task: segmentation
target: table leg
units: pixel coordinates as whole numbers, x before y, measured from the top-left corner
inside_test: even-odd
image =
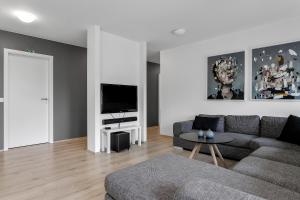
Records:
[[[107,149],[106,149],[108,154],[112,153],[111,152],[111,140],[110,142],[111,137],[111,133],[109,132],[107,132],[107,146],[106,144]]]
[[[227,168],[226,162],[225,162],[224,158],[223,158],[221,153],[218,148],[216,144],[213,144],[213,146],[218,156],[221,160],[225,168]]]
[[[189,159],[193,159],[194,158],[196,154],[198,154],[201,148],[201,144],[196,144],[192,151],[192,152],[189,157]]]
[[[217,167],[218,165],[218,164],[215,154],[214,150],[212,145],[209,144],[209,146],[208,144],[211,155],[213,158],[214,163]]]
[[[104,152],[104,136],[105,132],[103,131],[100,132],[101,136],[101,152]]]
[[[136,134],[134,130],[131,130],[130,132],[131,138],[130,142],[132,143],[130,144],[135,144],[135,134]]]
[[[136,129],[138,136],[138,146],[141,146],[141,129],[139,128]]]

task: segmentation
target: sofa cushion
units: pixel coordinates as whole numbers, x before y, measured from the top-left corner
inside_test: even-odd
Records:
[[[218,117],[219,119],[218,124],[216,130],[218,132],[224,132],[224,130],[225,120],[224,115],[210,115],[204,114],[200,114],[197,116],[204,117]]]
[[[287,118],[285,117],[277,117],[263,116],[261,119],[261,130],[260,132],[262,137],[277,138],[280,136],[283,129],[287,121]]]
[[[254,150],[258,149],[260,147],[265,146],[278,147],[276,148],[291,149],[296,151],[300,151],[300,146],[298,145],[285,142],[277,140],[278,139],[271,138],[259,137],[252,140],[251,140],[250,144],[250,148]]]
[[[300,155],[299,151],[296,151],[287,149],[283,149],[274,147],[270,147],[264,146],[265,147],[261,147],[252,153],[251,152],[251,156],[258,157],[266,159],[280,162],[284,163],[289,164],[300,167]]]
[[[192,129],[193,124],[193,120],[189,120],[187,121],[177,122],[173,124],[173,132],[174,136],[179,137],[180,134],[186,132],[190,132]]]
[[[193,124],[193,129],[198,130],[209,130],[209,129],[213,131],[217,131],[216,130],[219,120],[219,118],[217,117],[206,117],[196,116],[194,121]]]
[[[250,148],[250,144],[251,140],[257,138],[257,136],[253,135],[249,135],[237,133],[227,132],[223,132],[225,133],[220,133],[231,137],[234,139],[232,142],[228,143],[225,144],[228,145],[236,147],[246,148]]]
[[[174,196],[174,200],[221,200],[219,199],[226,200],[231,200],[235,199],[242,200],[263,200],[263,198],[258,197],[226,186],[204,179],[199,179],[201,180],[193,180],[186,183],[182,186],[177,189]]]
[[[105,186],[106,190],[113,199],[117,200],[160,199],[169,200],[173,199],[176,190],[187,182],[193,179],[204,179],[221,184],[225,186],[267,199],[278,200],[287,199],[289,200],[300,199],[300,194],[276,185],[269,183],[265,181],[248,176],[203,162],[190,159],[180,156],[169,154],[151,159],[138,164],[115,172],[107,176],[105,180]]]
[[[260,119],[260,117],[256,115],[250,116],[241,116],[229,115],[225,117],[225,132],[231,132],[247,134],[255,135],[259,135]]]
[[[291,143],[300,145],[300,117],[295,116],[291,115],[288,118],[287,122],[284,127],[281,134],[278,139],[282,141],[288,142]]]
[[[241,173],[247,175],[264,180],[291,190],[300,193],[300,167],[295,166],[270,160],[264,159],[257,157],[248,156],[242,160],[234,166],[233,170]]]

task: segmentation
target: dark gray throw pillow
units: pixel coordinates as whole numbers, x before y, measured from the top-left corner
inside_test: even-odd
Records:
[[[278,139],[279,140],[291,143],[300,145],[300,117],[294,116],[295,115],[290,115],[283,129],[281,134]]]
[[[209,129],[213,131],[216,131],[218,125],[219,119],[218,117],[206,117],[196,116],[194,121],[193,124],[193,129],[198,130],[207,130]]]

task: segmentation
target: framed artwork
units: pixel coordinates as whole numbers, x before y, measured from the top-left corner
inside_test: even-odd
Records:
[[[207,94],[207,99],[228,100],[244,100],[244,94],[245,76],[244,72],[245,66],[245,51],[239,52],[226,54],[222,55],[208,57],[208,61]]]
[[[292,42],[294,43],[289,43],[278,45],[254,49],[252,51],[252,99],[289,99],[291,100],[300,99],[300,62],[299,58],[300,50],[300,42]]]

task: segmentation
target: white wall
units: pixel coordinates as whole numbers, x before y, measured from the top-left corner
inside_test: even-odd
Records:
[[[101,78],[102,82],[107,83],[124,84],[133,85],[137,85],[139,80],[138,78],[139,74],[139,59],[137,59],[139,56],[139,43],[134,41],[129,40],[125,38],[105,32],[102,32],[102,65]]]
[[[100,113],[100,77],[101,55],[101,48],[102,44],[101,37],[101,31],[99,26],[90,26],[87,32],[87,147],[89,151],[96,152],[100,152],[100,129],[101,127],[99,111]]]
[[[137,122],[132,122],[122,123],[121,125],[125,126],[138,124],[143,125],[143,110],[144,100],[143,95],[144,89],[143,80],[146,80],[142,73],[144,68],[143,63],[147,64],[146,63],[146,58],[142,58],[143,56],[143,51],[140,49],[143,48],[144,43],[141,43],[134,41],[109,33],[102,31],[102,60],[101,73],[101,83],[120,84],[131,85],[135,85],[139,86],[138,95],[139,104],[138,105],[138,112],[125,113],[125,118],[133,116],[139,117]],[[113,117],[109,114],[101,114],[101,120],[106,119],[110,119]],[[124,115],[123,113],[121,114],[113,114],[114,117],[123,117]],[[117,124],[113,124],[109,127],[117,126]]]
[[[144,109],[145,100],[144,88],[146,88],[145,82],[146,73],[145,75],[146,63],[146,43],[134,41],[109,33],[100,30],[100,26],[94,26],[88,30],[88,62],[88,69],[93,69],[88,71],[88,91],[88,150],[95,152],[100,152],[100,129],[104,127],[102,124],[102,119],[110,119],[113,117],[109,114],[100,114],[100,83],[120,84],[131,85],[136,85],[139,87],[138,98],[139,103],[138,112],[134,113],[126,113],[125,117],[132,116],[138,116],[138,122],[124,123],[121,125],[138,124],[142,126],[142,141],[146,141],[146,134],[145,123],[146,109]],[[122,117],[124,114],[114,114],[114,117]],[[97,44],[99,44],[99,48],[97,48],[93,45],[93,41]],[[96,89],[92,91],[91,86]],[[94,71],[96,78],[92,74]],[[111,126],[118,126],[116,125],[108,125]]]
[[[251,78],[251,49],[254,48],[300,40],[300,34],[299,19],[291,19],[246,30],[229,34],[216,38],[172,49],[166,50],[161,52],[160,94],[160,121],[161,133],[167,135],[172,135],[172,127],[174,122],[193,119],[195,115],[200,113],[213,114],[230,114],[253,115],[251,114],[264,115],[287,116],[290,114],[300,115],[300,102],[284,101],[286,102],[272,101],[260,101],[250,100]],[[207,77],[207,57],[209,56],[240,51],[245,49],[245,94],[246,100],[237,102],[225,101],[210,101],[206,100]]]

